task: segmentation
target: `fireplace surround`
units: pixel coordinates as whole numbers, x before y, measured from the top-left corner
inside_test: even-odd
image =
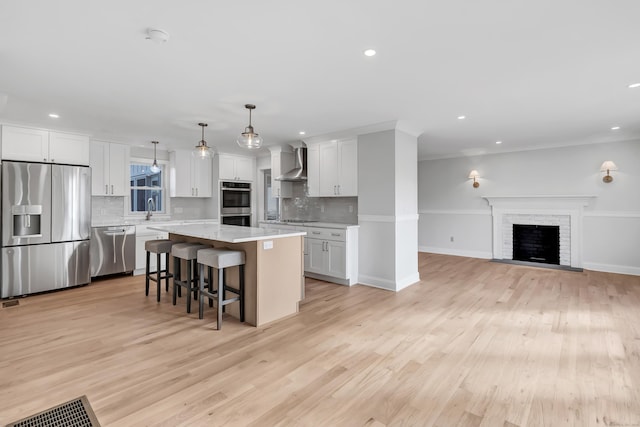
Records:
[[[559,226],[559,265],[575,268],[582,268],[582,242],[583,210],[595,196],[585,195],[554,195],[550,196],[483,196],[488,202],[492,210],[492,234],[493,258],[497,260],[513,260],[513,224],[555,226]]]

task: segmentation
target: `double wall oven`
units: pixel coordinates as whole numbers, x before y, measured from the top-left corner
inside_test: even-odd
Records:
[[[221,224],[251,227],[251,183],[246,182],[228,181],[223,181],[220,183],[221,189],[220,188]]]

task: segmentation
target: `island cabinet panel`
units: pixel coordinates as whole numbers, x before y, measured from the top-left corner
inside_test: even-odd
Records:
[[[299,255],[303,250],[303,238],[300,236],[273,240],[273,249],[264,249],[262,242],[258,242],[257,252],[258,258],[258,268],[261,273],[258,278],[256,289],[257,293],[256,297],[258,302],[257,319],[257,324],[262,325],[298,312],[298,302],[303,298],[304,274],[303,258]],[[298,254],[297,260],[294,255]]]
[[[199,242],[217,248],[225,248],[235,250],[243,250],[245,254],[245,322],[251,325],[260,326],[297,313],[299,302],[303,296],[304,277],[303,244],[303,236],[278,237],[271,239],[233,243],[196,237],[169,231],[169,238],[185,242]],[[239,274],[239,267],[231,267],[226,270],[227,283],[234,287],[238,286]],[[225,307],[225,312],[234,317],[239,318],[239,306],[236,302]],[[216,314],[215,308],[205,307],[204,319],[215,322]]]

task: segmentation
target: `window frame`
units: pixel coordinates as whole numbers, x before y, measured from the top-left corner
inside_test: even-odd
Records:
[[[157,160],[157,164],[161,169],[161,186],[157,187],[149,186],[135,186],[131,185],[131,166],[138,165],[151,166],[153,163],[153,159],[138,157],[130,157],[127,172],[129,176],[127,180],[129,187],[126,198],[126,202],[124,208],[126,217],[135,218],[145,217],[147,211],[131,211],[131,193],[133,189],[146,190],[159,190],[161,197],[162,211],[153,211],[153,215],[157,217],[169,217],[170,209],[170,205],[169,188],[167,183],[168,177],[169,162],[164,160]]]

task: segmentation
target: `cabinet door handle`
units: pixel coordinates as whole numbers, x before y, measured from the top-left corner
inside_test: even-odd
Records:
[[[341,187],[339,184],[337,187],[338,191],[338,195],[342,194],[341,193]]]
[[[198,188],[197,187],[195,188],[196,196],[198,196]]]
[[[51,159],[52,164],[54,161],[55,163],[55,159]]]
[[[114,192],[114,186],[112,183],[111,188],[111,193],[113,196]]]
[[[340,233],[331,233],[332,236],[340,237]]]
[[[321,232],[313,231],[312,230],[312,234],[317,235],[321,234]]]
[[[105,194],[109,195],[107,194],[109,194],[108,189],[108,184],[105,184]]]

